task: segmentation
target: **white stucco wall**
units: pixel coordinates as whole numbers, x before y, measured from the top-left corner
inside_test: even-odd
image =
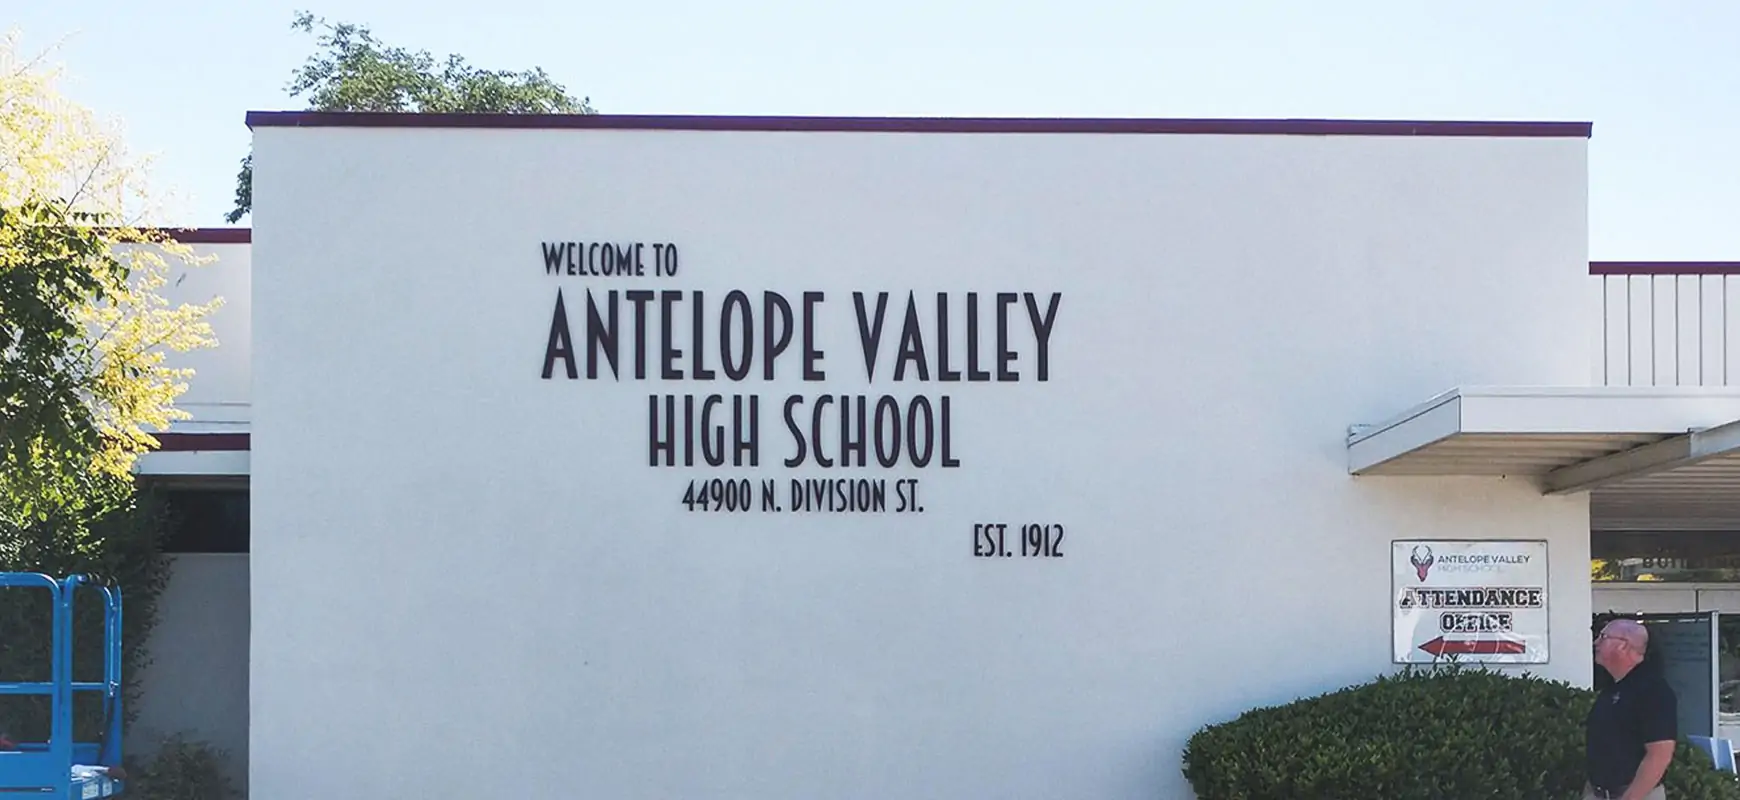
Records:
[[[225,751],[227,773],[238,788],[247,787],[249,704],[249,575],[247,554],[200,553],[173,555],[169,582],[158,600],[158,622],[150,636],[149,663],[136,678],[142,684],[138,717],[126,733],[125,745],[129,753],[144,756],[155,753],[162,736],[181,732],[188,740],[207,743]]]
[[[248,431],[252,355],[251,346],[252,331],[251,245],[245,242],[224,243],[197,241],[187,244],[198,262],[189,264],[178,255],[167,256],[168,282],[157,291],[170,306],[185,304],[202,305],[220,297],[223,303],[206,318],[217,346],[184,351],[166,350],[164,365],[175,369],[190,368],[195,372],[185,391],[176,400],[176,406],[191,418],[173,422],[172,431],[203,433],[239,433]]]
[[[1496,480],[1350,480],[1345,471],[1344,431],[1458,384],[1584,384],[1588,374],[1585,141],[1568,139],[264,129],[256,130],[251,778],[254,798],[564,794],[620,798],[1142,798],[1186,796],[1178,754],[1192,731],[1253,706],[1340,687],[1390,669],[1389,540],[1403,538],[1545,537],[1552,555],[1553,662],[1534,671],[1585,683],[1590,678],[1587,503]],[[759,326],[763,291],[781,292],[799,320],[805,291],[824,292],[813,329],[825,380],[802,381],[802,324],[767,382],[758,340],[748,381],[661,381],[656,300],[644,381],[632,377],[633,339],[623,343],[622,379],[586,380],[586,291],[677,290],[678,367],[690,374],[690,291],[703,291],[710,334],[730,289],[748,292]],[[953,468],[788,468],[787,394],[950,397]],[[936,292],[950,292],[951,369],[965,358],[964,292],[979,292],[980,349],[995,372],[996,292],[1062,293],[1042,383],[1024,305],[1009,308],[1017,382],[891,382],[908,291],[932,348]],[[648,395],[760,396],[759,467],[648,467]],[[792,478],[888,478],[890,513],[717,513],[685,510],[685,487],[711,477],[775,480],[783,506]],[[548,276],[541,242],[647,242],[644,278]],[[975,558],[974,523],[1063,524],[1063,558]],[[875,381],[865,378],[852,292],[891,293]],[[541,377],[558,289],[580,357],[578,380]],[[923,513],[896,513],[895,480],[918,479]],[[654,276],[652,242],[680,247],[678,275]]]

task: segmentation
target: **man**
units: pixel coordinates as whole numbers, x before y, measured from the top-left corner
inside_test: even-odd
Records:
[[[1656,669],[1638,669],[1648,648],[1648,630],[1637,621],[1621,619],[1607,624],[1594,642],[1594,659],[1615,681],[1599,693],[1586,721],[1586,784],[1583,800],[1667,800],[1661,781],[1673,757],[1677,735],[1677,697]]]

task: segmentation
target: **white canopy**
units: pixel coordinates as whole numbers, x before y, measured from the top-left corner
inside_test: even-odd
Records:
[[[1469,387],[1448,391],[1380,423],[1352,426],[1348,436],[1349,470],[1356,476],[1512,476],[1531,480],[1545,494],[1592,491],[1592,513],[1599,527],[1684,529],[1740,526],[1740,387]]]

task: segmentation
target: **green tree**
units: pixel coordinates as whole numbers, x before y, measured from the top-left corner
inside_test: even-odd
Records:
[[[596,114],[587,98],[575,98],[540,68],[516,71],[478,69],[454,53],[439,61],[429,53],[383,43],[367,27],[350,23],[330,23],[307,12],[299,12],[291,27],[315,35],[318,49],[295,73],[287,89],[292,98],[306,96],[311,111],[333,111],[415,113],[553,113]],[[233,209],[225,218],[235,224],[252,210],[252,170],[251,153],[242,159]]]
[[[157,291],[172,278],[171,262],[199,263],[190,250],[144,222],[153,214],[145,161],[131,158],[118,131],[57,92],[58,70],[15,54],[16,34],[0,39],[0,570],[88,574],[120,586],[124,595],[124,678],[145,663],[145,634],[154,622],[154,600],[166,576],[156,543],[164,521],[148,496],[137,492],[131,475],[135,458],[158,445],[151,432],[187,415],[174,407],[191,371],[166,366],[166,352],[214,345],[206,315],[220,304],[170,306]],[[0,612],[0,680],[46,680],[50,634],[45,591],[9,589]],[[47,727],[44,698],[13,698],[20,702],[0,706],[0,730],[37,740]],[[88,635],[98,605],[81,601],[81,633],[75,637],[77,678],[88,681],[100,667],[100,637]],[[83,736],[101,717],[100,706],[78,718]]]
[[[200,263],[189,247],[175,242],[159,228],[140,225],[152,212],[146,161],[131,159],[118,132],[57,92],[58,71],[14,55],[16,35],[0,41],[0,501],[0,515],[41,515],[48,507],[65,506],[88,475],[128,481],[136,456],[158,445],[146,428],[162,429],[187,415],[174,407],[192,371],[166,366],[166,353],[215,345],[206,316],[222,302],[171,307],[158,292],[172,277],[171,262]]]

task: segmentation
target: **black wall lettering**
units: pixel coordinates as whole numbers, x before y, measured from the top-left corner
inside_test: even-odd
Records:
[[[645,242],[619,242],[547,241],[541,243],[541,252],[546,275],[584,276],[588,277],[645,276],[644,252]],[[674,251],[670,260],[674,261]]]
[[[613,378],[618,378],[618,330],[617,295],[614,291],[607,294],[608,321],[602,320],[591,289],[587,293],[588,320],[587,339],[588,344],[587,379],[596,379],[598,372],[598,356],[602,349]]]
[[[777,380],[780,357],[798,345],[799,379],[812,383],[826,382],[823,326],[847,324],[845,308],[830,309],[823,290],[802,291],[798,308],[781,292],[762,289],[759,309],[745,289],[725,289],[714,293],[716,309],[708,308],[708,290],[681,288],[677,281],[677,247],[672,243],[540,241],[539,257],[546,276],[651,276],[661,279],[653,288],[585,288],[583,336],[586,379],[625,381],[627,338],[633,338],[634,379],[746,382],[758,371],[765,382]],[[908,290],[888,381],[1018,383],[1023,377],[1018,367],[1028,340],[1011,330],[1011,306],[1022,304],[1032,333],[1030,381],[1050,381],[1050,348],[1062,300],[1061,292],[935,292],[934,338],[919,312],[916,290]],[[962,467],[953,440],[952,397],[942,394],[909,396],[831,393],[786,395],[780,411],[794,449],[780,461],[788,468],[810,465],[823,469]],[[655,467],[755,467],[761,464],[760,394],[648,394],[648,465]],[[875,383],[889,321],[890,291],[852,291],[852,311],[868,383]],[[547,335],[541,377],[579,379],[581,353],[567,311],[565,287],[557,290]],[[793,504],[880,506],[869,500],[890,478],[792,480]],[[768,477],[716,476],[692,487],[688,508],[748,510],[751,480],[760,480],[765,511],[776,483]],[[901,478],[900,510],[923,512],[917,479]],[[994,318],[981,327],[980,294],[995,302]],[[950,326],[964,309],[964,350],[951,349],[963,339]],[[679,335],[677,316],[687,301],[689,330]],[[847,485],[862,482],[865,496],[860,500]]]
[[[1039,314],[1034,293],[1026,293],[1026,303],[1030,318],[1034,327],[1037,349],[1037,379],[1042,382],[1047,381],[1049,370],[1048,364],[1049,346],[1049,339],[1052,331],[1062,293],[1052,292],[1048,307],[1043,317]]]
[[[874,382],[875,361],[878,352],[888,296],[887,292],[878,292],[873,326],[867,321],[863,292],[854,292],[854,302],[863,355],[865,361],[867,381]]]
[[[797,466],[804,463],[807,454],[805,438],[802,431],[799,427],[793,414],[794,408],[802,404],[803,398],[799,395],[790,395],[784,403],[784,419],[791,434],[792,440],[796,448],[796,453],[792,456],[785,459],[783,463],[788,468]]]
[[[840,450],[839,463],[841,467],[866,466],[868,461],[867,452],[868,441],[867,437],[866,400],[864,396],[860,395],[856,397],[844,396],[840,398],[841,407],[840,420]],[[855,412],[853,406],[853,400],[857,401]],[[854,464],[853,454],[857,456]]]
[[[950,398],[945,395],[940,399],[941,465],[946,468],[956,468],[960,466],[960,461],[952,456],[951,417]]]
[[[712,381],[717,373],[705,367],[705,350],[704,333],[705,329],[704,312],[704,295],[702,291],[697,290],[692,293],[693,314],[692,323],[692,347],[693,361],[692,375],[695,380]]]
[[[803,339],[804,345],[803,377],[805,381],[822,381],[826,374],[815,366],[825,354],[814,347],[814,327],[816,316],[814,307],[823,301],[825,295],[819,291],[806,291],[803,296]]]
[[[908,362],[916,363],[920,380],[929,381],[929,374],[914,296],[910,291],[893,380],[902,382]]]
[[[733,410],[735,435],[734,466],[759,466],[760,445],[759,440],[759,396],[754,395],[748,396],[748,408],[746,413],[744,406],[744,397],[740,395],[733,398]]]
[[[834,461],[824,455],[822,447],[822,427],[823,413],[826,406],[833,404],[834,398],[829,395],[822,395],[816,398],[811,417],[811,431],[812,437],[810,445],[813,450],[815,462],[821,467],[830,468],[834,466]]]
[[[928,397],[921,395],[913,397],[908,409],[906,426],[908,454],[912,466],[921,468],[929,465],[934,451],[935,425],[934,414]],[[921,438],[918,434],[918,423],[921,415],[924,423],[924,433]]]
[[[611,257],[606,260],[610,265],[605,274],[639,274],[638,265],[634,257],[635,249],[633,245],[626,246],[618,244],[611,244],[608,249]]]
[[[679,268],[678,247],[673,243],[665,243],[663,255],[658,270],[667,276],[673,276],[677,274]]]
[[[694,395],[684,395],[684,466],[694,466],[695,437],[696,431],[695,419]]]
[[[675,405],[673,396],[664,396],[664,413],[660,413],[660,397],[656,395],[649,395],[649,466],[660,467],[660,455],[663,454],[665,459],[663,466],[675,466]],[[663,423],[661,436],[661,418]]]
[[[780,293],[770,291],[764,294],[764,314],[766,318],[764,332],[764,359],[763,372],[764,380],[772,381],[775,377],[775,362],[790,344],[793,333],[792,310],[787,300]],[[779,331],[777,341],[775,337],[776,328]]]
[[[681,291],[665,290],[659,294],[662,306],[661,317],[661,330],[662,358],[661,377],[666,380],[680,380],[683,376],[683,371],[675,366],[676,359],[682,355],[682,351],[676,348],[673,339],[673,329],[674,319],[673,306],[681,300]]]
[[[1007,347],[1008,335],[1007,307],[1020,299],[1016,293],[998,293],[996,314],[997,324],[996,335],[997,359],[997,377],[999,381],[1018,381],[1018,373],[1008,368],[1017,355]]]
[[[968,351],[967,370],[967,378],[969,382],[980,382],[989,381],[990,374],[979,367],[978,326],[978,297],[976,292],[968,292],[967,297],[967,347]]]
[[[711,418],[714,407],[723,403],[722,395],[712,394],[703,401],[701,415],[703,459],[707,465],[717,467],[723,464],[725,456],[725,434],[723,425],[712,425]]]
[[[750,370],[754,354],[753,313],[747,296],[741,291],[733,290],[727,296],[721,313],[720,326],[720,336],[723,368],[727,377],[733,381],[743,381]],[[735,359],[731,337],[731,326],[734,315],[741,320],[741,360]]]
[[[635,346],[635,377],[642,380],[646,379],[647,348],[646,344],[648,339],[646,313],[647,304],[655,297],[651,290],[631,290],[626,293],[627,298],[635,307],[635,323],[636,327]]]
[[[898,463],[902,436],[900,411],[898,403],[893,397],[885,395],[878,400],[875,413],[874,435],[878,463],[885,468],[893,467]]]
[[[542,374],[542,378],[547,379],[551,378],[555,362],[558,358],[563,362],[568,378],[573,379],[577,378],[577,366],[575,361],[563,297],[560,289],[558,289],[556,301],[547,342]]]
[[[944,382],[958,382],[961,378],[961,372],[949,370],[949,351],[948,294],[940,291],[937,295],[937,340],[936,349],[938,356],[938,380]]]

